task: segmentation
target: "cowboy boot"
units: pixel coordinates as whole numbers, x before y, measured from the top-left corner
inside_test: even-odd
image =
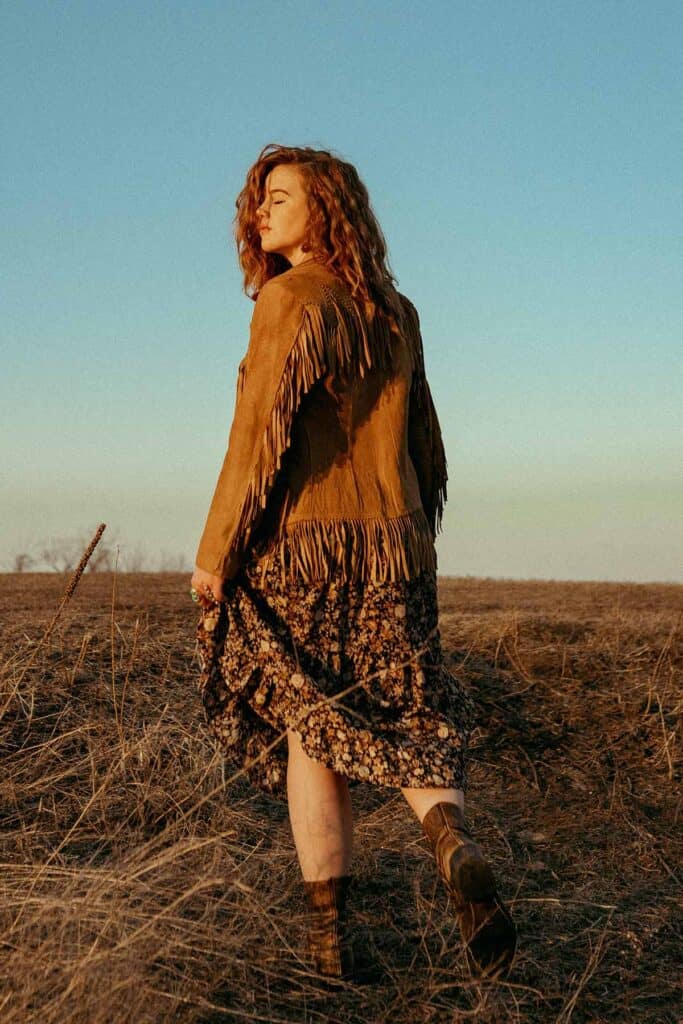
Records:
[[[307,926],[308,950],[317,972],[330,979],[352,980],[354,973],[354,954],[347,926],[347,910],[346,905],[347,893],[353,877],[348,874],[317,881],[303,881],[307,905]]]
[[[498,894],[493,873],[481,849],[465,826],[463,814],[458,805],[450,802],[437,802],[427,813],[422,822],[422,827],[431,845],[439,872],[453,901],[470,968],[473,973],[491,977],[508,975],[516,948],[516,928],[511,916]]]

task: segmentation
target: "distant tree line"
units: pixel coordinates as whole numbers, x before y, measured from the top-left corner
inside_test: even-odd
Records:
[[[107,538],[103,536],[91,556],[85,572],[180,572],[193,571],[189,559],[183,554],[172,554],[163,550],[155,559],[140,544],[130,545],[122,543],[115,534]],[[76,535],[49,539],[30,546],[28,550],[18,552],[10,560],[9,571],[17,573],[47,571],[66,573],[74,571],[90,541],[91,533],[84,531]]]

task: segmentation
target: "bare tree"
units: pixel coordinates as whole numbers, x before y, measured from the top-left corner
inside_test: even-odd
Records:
[[[113,571],[116,566],[116,551],[112,545],[103,545],[100,549],[96,549],[91,558],[86,571],[91,572]]]
[[[122,561],[125,572],[138,572],[149,571],[147,551],[139,544],[128,550],[124,549]]]
[[[121,567],[118,549],[120,549],[120,541],[118,529],[110,534],[108,540],[105,544],[100,544],[91,557],[86,571],[91,572],[108,572],[116,570],[120,571]],[[82,538],[79,534],[78,545],[79,550],[82,550]]]
[[[34,563],[34,559],[32,555],[25,553],[20,553],[14,556],[13,563],[13,567],[12,572],[21,573],[28,571]]]
[[[92,552],[85,572],[142,572],[147,571],[170,572],[191,572],[191,563],[186,555],[162,550],[157,558],[150,557],[149,552],[139,543],[129,545],[121,541],[116,530]],[[8,565],[12,565],[14,572],[25,572],[30,569],[51,570],[58,573],[73,572],[90,538],[90,531],[84,530],[70,536],[51,537],[36,544],[34,553],[26,551],[16,554]]]
[[[74,536],[51,538],[41,544],[40,558],[46,566],[56,572],[64,573],[73,571],[90,539],[91,531],[85,530]],[[117,558],[116,554],[117,538],[115,534],[107,543],[100,544],[93,553],[89,561],[86,571],[91,572],[113,571],[116,565]]]
[[[163,549],[159,557],[158,572],[188,572],[192,570],[186,555],[182,553],[174,555]]]
[[[43,544],[40,553],[41,560],[52,570],[59,573],[72,571],[76,564],[78,558],[74,544],[73,539],[63,538],[51,538]]]

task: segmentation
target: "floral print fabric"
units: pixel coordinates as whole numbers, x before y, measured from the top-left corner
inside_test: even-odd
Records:
[[[198,685],[208,728],[225,756],[226,777],[244,767],[251,782],[278,799],[286,801],[287,728],[297,732],[307,755],[351,779],[390,787],[466,787],[466,751],[473,715],[472,701],[443,663],[438,618],[436,574],[428,569],[409,580],[379,582],[330,579],[309,583],[283,580],[277,551],[265,568],[253,554],[235,577],[224,584],[224,601],[212,602],[202,599],[195,637],[201,670]]]

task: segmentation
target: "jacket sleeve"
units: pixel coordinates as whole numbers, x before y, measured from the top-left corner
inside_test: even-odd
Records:
[[[250,536],[262,515],[284,454],[290,443],[293,418],[304,394],[326,370],[326,360],[320,333],[311,330],[316,318],[293,292],[273,277],[259,292],[252,316],[248,349],[238,372],[235,409],[226,452],[195,559],[197,567],[225,579],[231,579],[237,574]]]
[[[447,460],[438,417],[426,375],[423,345],[417,311],[412,303],[403,296],[404,305],[406,309],[413,350],[413,372],[409,396],[408,431],[408,450],[417,474],[422,503],[434,537],[441,530],[443,510],[447,497]]]

